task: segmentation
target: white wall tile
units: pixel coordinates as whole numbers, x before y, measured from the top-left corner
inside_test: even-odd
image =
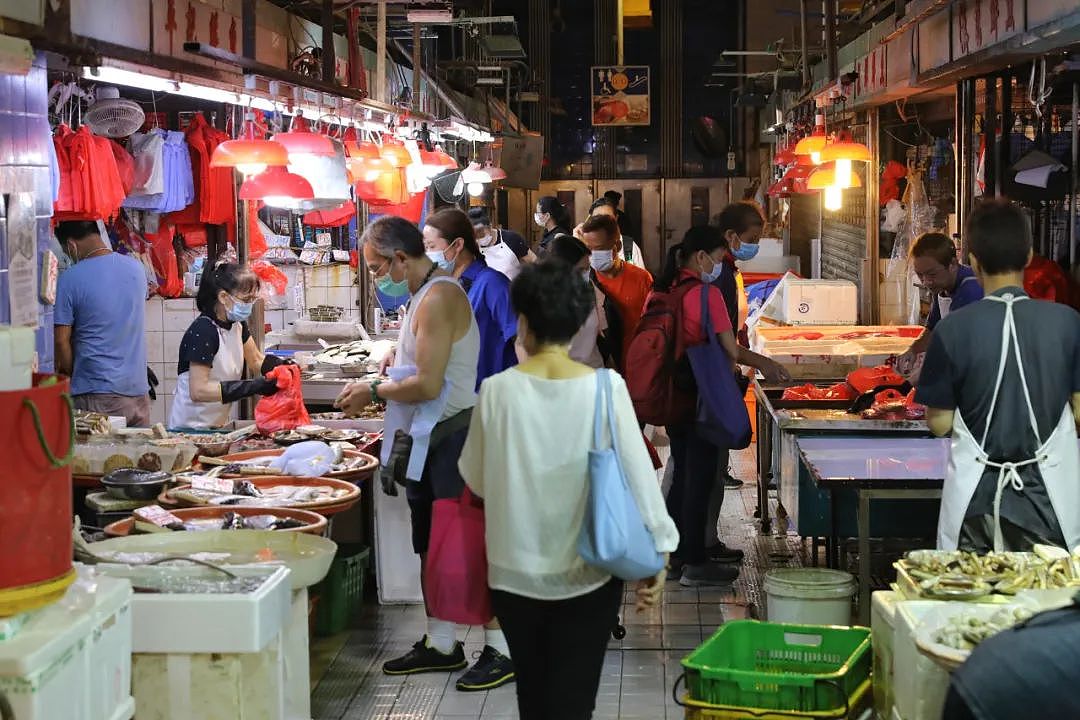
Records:
[[[164,374],[161,378],[171,379],[175,380],[177,377],[177,358],[173,358],[171,361],[164,363]]]
[[[190,325],[198,315],[193,305],[189,306],[182,304],[173,306],[173,303],[178,303],[181,301],[171,300],[166,302],[163,314],[163,329],[168,332],[185,332]]]
[[[163,334],[164,342],[163,350],[165,362],[176,362],[179,357],[179,351],[180,345],[185,333],[183,332],[174,332],[168,331]]]
[[[163,306],[161,298],[154,297],[147,301],[145,307],[145,312],[144,329],[147,331],[159,331],[163,330]]]
[[[164,333],[157,331],[146,332],[145,338],[147,362],[151,364],[160,363],[164,361]]]
[[[283,320],[285,328],[286,327],[300,318],[296,310],[291,308],[283,311]]]

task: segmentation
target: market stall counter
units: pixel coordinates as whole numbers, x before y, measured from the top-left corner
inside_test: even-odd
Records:
[[[793,528],[802,536],[815,538],[830,535],[828,497],[815,488],[809,478],[801,470],[797,442],[806,437],[843,435],[848,436],[910,438],[926,438],[931,435],[925,420],[865,418],[837,406],[849,404],[813,401],[794,403],[780,400],[787,386],[772,386],[755,379],[752,384],[755,399],[757,419],[758,503],[762,532],[766,534],[773,528],[768,508],[768,492],[770,480],[778,480],[779,499],[778,516],[789,519]]]

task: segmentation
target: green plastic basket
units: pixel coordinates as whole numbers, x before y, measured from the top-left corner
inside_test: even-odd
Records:
[[[366,546],[352,547],[341,545],[326,577],[318,586],[319,601],[316,607],[315,633],[320,636],[334,635],[346,629],[362,602],[365,576],[369,565],[370,549]]]
[[[710,639],[682,661],[690,700],[710,705],[801,712],[822,712],[844,707],[871,673],[870,630],[866,628],[782,624],[746,620],[724,623]]]

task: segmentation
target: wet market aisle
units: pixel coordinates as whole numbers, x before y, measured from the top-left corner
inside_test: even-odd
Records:
[[[757,604],[764,604],[763,575],[771,567],[804,564],[801,546],[796,536],[759,536],[755,520],[756,488],[748,483],[738,490],[728,489],[721,515],[722,540],[747,552],[740,578],[729,588],[684,588],[676,582],[668,582],[663,607],[637,616],[631,604],[624,606],[625,639],[610,640],[594,717],[598,720],[673,720],[683,717],[683,710],[672,701],[672,687],[681,673],[680,660],[707,638],[722,622],[754,616]],[[513,685],[482,693],[460,693],[453,686],[459,673],[423,675],[401,678],[381,675],[382,662],[405,652],[425,631],[424,610],[419,606],[369,606],[352,631],[315,644],[316,664],[326,668],[314,688],[312,702],[314,720],[467,720],[518,717]],[[734,475],[748,480],[756,475],[752,450],[737,454]],[[483,645],[483,628],[471,628],[464,639],[467,658],[478,655]]]

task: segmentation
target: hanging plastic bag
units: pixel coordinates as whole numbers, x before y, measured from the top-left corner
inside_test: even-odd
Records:
[[[275,432],[294,429],[299,426],[310,424],[310,417],[304,405],[299,365],[280,365],[269,372],[265,377],[276,382],[278,390],[275,394],[261,398],[255,407],[255,420],[257,429],[264,435],[269,435]]]
[[[488,568],[486,552],[484,510],[467,486],[460,498],[442,499],[434,501],[428,553],[425,565],[425,595],[431,615],[440,619],[467,625],[481,625],[490,621],[493,615],[488,584]]]
[[[173,227],[169,225],[163,225],[157,234],[146,236],[151,243],[151,257],[155,271],[159,279],[158,286],[158,293],[164,298],[177,298],[183,293],[183,281],[179,274],[178,263],[173,242]]]
[[[891,257],[887,263],[882,292],[887,299],[891,291],[895,300],[891,302],[882,302],[882,325],[919,325],[921,301],[920,294],[916,287],[917,281],[910,258],[910,249],[917,237],[926,232],[934,230],[934,208],[928,200],[922,178],[922,173],[913,167],[908,168],[908,181],[904,200],[907,211],[906,217],[901,221],[895,240]]]

